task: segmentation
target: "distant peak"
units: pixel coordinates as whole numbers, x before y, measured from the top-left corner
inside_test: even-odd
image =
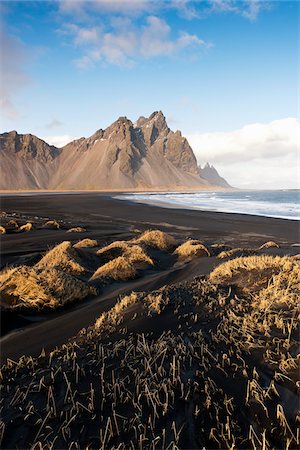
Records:
[[[149,120],[152,120],[154,118],[163,118],[165,121],[165,117],[163,113],[161,112],[163,111],[157,111],[153,112],[149,117]]]

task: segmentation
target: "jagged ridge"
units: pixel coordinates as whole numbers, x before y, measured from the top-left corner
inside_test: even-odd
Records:
[[[81,189],[133,189],[164,188],[168,189],[195,188],[204,189],[213,186],[229,187],[225,180],[221,179],[214,168],[213,176],[209,177],[206,169],[198,168],[196,158],[186,138],[182,136],[180,131],[173,132],[169,128],[162,111],[152,113],[149,118],[140,117],[135,124],[125,117],[121,117],[105,130],[100,129],[88,138],[81,138],[71,142],[62,148],[57,148],[32,135],[20,135],[15,131],[1,135],[1,148],[0,155],[1,159],[2,175],[0,183],[0,189],[68,189],[72,190]]]

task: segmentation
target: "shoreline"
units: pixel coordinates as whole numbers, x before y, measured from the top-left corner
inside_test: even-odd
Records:
[[[201,206],[184,205],[176,204],[171,202],[155,200],[142,200],[130,198],[122,198],[124,194],[131,194],[131,195],[144,193],[149,195],[162,194],[183,194],[213,192],[272,192],[272,190],[243,190],[233,188],[235,189],[230,189],[194,190],[196,189],[177,191],[155,190],[146,190],[142,191],[138,190],[117,190],[73,191],[54,190],[54,191],[45,190],[31,191],[33,190],[11,191],[0,191],[0,205],[2,209],[3,199],[15,197],[26,197],[30,196],[35,197],[39,196],[66,195],[80,195],[78,196],[98,195],[101,197],[106,196],[113,199],[134,204],[168,209],[172,209],[196,211],[203,213],[224,214],[228,214],[242,216],[257,217],[275,219],[286,220],[298,223],[300,222],[300,218],[295,218],[287,216],[278,216],[255,213],[213,209],[201,208]],[[300,191],[299,189],[289,189],[288,191]],[[287,191],[284,189],[279,190],[280,191]]]
[[[42,196],[33,194],[28,202],[28,196],[7,196],[2,199],[2,209],[21,224],[30,221],[34,224],[32,231],[21,233],[9,233],[1,235],[1,266],[34,265],[48,249],[64,241],[76,242],[85,238],[96,239],[100,248],[114,241],[130,240],[148,229],[159,229],[174,236],[179,243],[191,239],[198,239],[206,245],[225,244],[235,248],[256,248],[268,241],[276,241],[281,247],[275,250],[277,255],[296,254],[300,249],[294,245],[299,241],[299,223],[292,220],[228,213],[175,208],[163,208],[159,206],[115,199],[112,194],[88,194],[71,196],[67,194]],[[16,333],[7,335],[5,339],[6,356],[16,357],[31,347],[37,352],[44,346],[49,349],[61,342],[60,331],[52,328],[56,322],[64,326],[63,338],[71,337],[80,329],[92,323],[95,315],[92,311],[101,311],[101,300],[92,300],[78,304],[58,313],[58,318],[50,317],[45,321],[24,326]],[[200,258],[178,271],[163,271],[157,274],[160,284],[152,285],[150,273],[138,280],[139,290],[143,291],[185,280],[189,276],[203,275],[211,271],[211,266],[220,262],[212,258]],[[60,229],[46,229],[41,226],[49,219],[58,221],[61,225]],[[84,227],[86,231],[78,233],[68,233],[67,229],[78,226]],[[76,326],[69,321],[67,317],[76,317]],[[35,329],[40,333],[37,340]],[[117,284],[115,289],[120,289],[121,285]],[[24,344],[24,336],[29,337]],[[271,248],[268,254],[273,254]]]
[[[122,199],[122,196],[118,197],[112,197],[119,200],[131,202],[148,206],[154,206],[169,209],[189,210],[203,212],[217,213],[234,214],[258,217],[262,217],[276,219],[295,221],[300,223],[300,218],[294,218],[286,216],[281,216],[265,215],[257,213],[238,212],[230,211],[223,210],[223,211],[215,209],[206,209],[199,207],[190,205],[181,205],[169,202],[159,201],[160,200],[152,201],[141,200],[135,199],[137,200],[126,198]]]

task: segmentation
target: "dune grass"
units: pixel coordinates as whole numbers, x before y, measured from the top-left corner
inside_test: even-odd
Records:
[[[121,256],[114,259],[99,267],[95,272],[91,278],[91,281],[96,280],[102,278],[110,278],[117,281],[124,281],[135,278],[137,274],[137,270],[125,257]]]
[[[172,236],[160,230],[147,230],[140,236],[134,242],[140,243],[144,243],[159,250],[164,251],[172,251],[178,245],[176,239]]]
[[[222,284],[237,284],[238,286],[251,292],[253,300],[252,304],[259,309],[263,309],[272,305],[299,301],[300,289],[300,264],[298,260],[292,257],[285,257],[262,255],[258,256],[243,257],[228,261],[215,268],[210,275],[210,280]]]
[[[74,275],[82,274],[87,271],[82,260],[79,256],[77,252],[73,247],[70,241],[64,241],[57,245],[48,251],[40,261],[36,264],[36,268],[42,269],[51,268],[55,268]]]
[[[83,248],[92,247],[96,247],[98,246],[98,242],[96,240],[88,238],[86,238],[84,239],[79,241],[72,246],[75,248]]]
[[[84,298],[90,293],[90,288],[87,284],[64,272],[55,268],[48,268],[41,270],[34,267],[20,266],[15,268],[9,269],[0,274],[0,289],[2,300],[5,306],[15,309],[22,308],[27,308],[33,310],[53,309]]]
[[[217,258],[220,259],[230,258],[235,257],[235,258],[245,256],[253,255],[255,252],[255,250],[243,248],[234,248],[229,250],[223,251],[217,255]]]
[[[210,256],[210,253],[206,247],[198,240],[189,240],[177,247],[174,253],[180,258],[184,259],[185,258],[189,258],[205,256]]]
[[[261,245],[258,249],[259,250],[269,248],[277,248],[281,247],[275,242],[273,241],[269,241]]]
[[[50,229],[59,229],[60,227],[59,223],[55,220],[48,220],[50,221],[46,221],[43,225],[43,228]]]
[[[75,227],[68,229],[67,232],[72,233],[82,233],[88,231],[85,228],[81,227]]]
[[[6,228],[10,230],[16,230],[20,227],[19,226],[16,220],[12,219],[8,221],[6,225]]]
[[[297,393],[299,389],[297,346],[299,342],[299,301],[292,299],[284,303],[280,300],[284,291],[297,292],[299,282],[296,259],[260,256],[253,256],[229,261],[216,268],[209,277],[200,277],[151,292],[132,293],[123,297],[108,311],[101,314],[93,325],[83,330],[73,339],[51,352],[45,352],[36,358],[24,356],[17,361],[8,360],[0,372],[3,388],[1,400],[3,448],[57,448],[134,450],[143,448],[152,450],[189,448],[224,449],[295,449],[300,445]],[[252,288],[252,280],[248,280],[248,290],[237,290],[231,285],[247,278],[252,272],[262,281]],[[264,306],[254,297],[274,283],[272,294],[273,301]],[[22,434],[15,433],[22,423]],[[281,273],[282,279],[274,280]]]
[[[27,223],[19,227],[18,231],[21,232],[28,232],[32,230],[33,228],[33,224],[31,222],[27,222]]]

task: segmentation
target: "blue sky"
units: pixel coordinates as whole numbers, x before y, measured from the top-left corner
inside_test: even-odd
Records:
[[[286,160],[286,170],[281,169],[270,183],[261,183],[261,187],[273,187],[280,174],[282,180],[275,187],[295,187],[297,175],[294,171],[294,186],[288,171],[295,170],[297,143],[290,136],[298,137],[297,110],[297,44],[299,37],[299,3],[295,1],[253,1],[218,0],[204,1],[174,0],[165,1],[143,0],[109,0],[87,1],[73,0],[52,2],[41,1],[1,2],[3,26],[1,74],[2,132],[14,129],[23,133],[30,132],[58,144],[75,137],[91,135],[96,129],[106,127],[122,114],[135,121],[139,115],[149,116],[154,110],[163,110],[172,129],[179,129],[189,138],[200,163],[208,159],[230,177],[235,177],[231,162],[248,161],[251,175],[247,181],[237,178],[232,181],[246,187],[254,187],[255,167],[266,159],[279,170],[281,157]],[[255,151],[251,158],[254,128],[256,132]],[[270,142],[274,143],[274,156],[270,148]],[[252,128],[255,123],[261,127]]]

